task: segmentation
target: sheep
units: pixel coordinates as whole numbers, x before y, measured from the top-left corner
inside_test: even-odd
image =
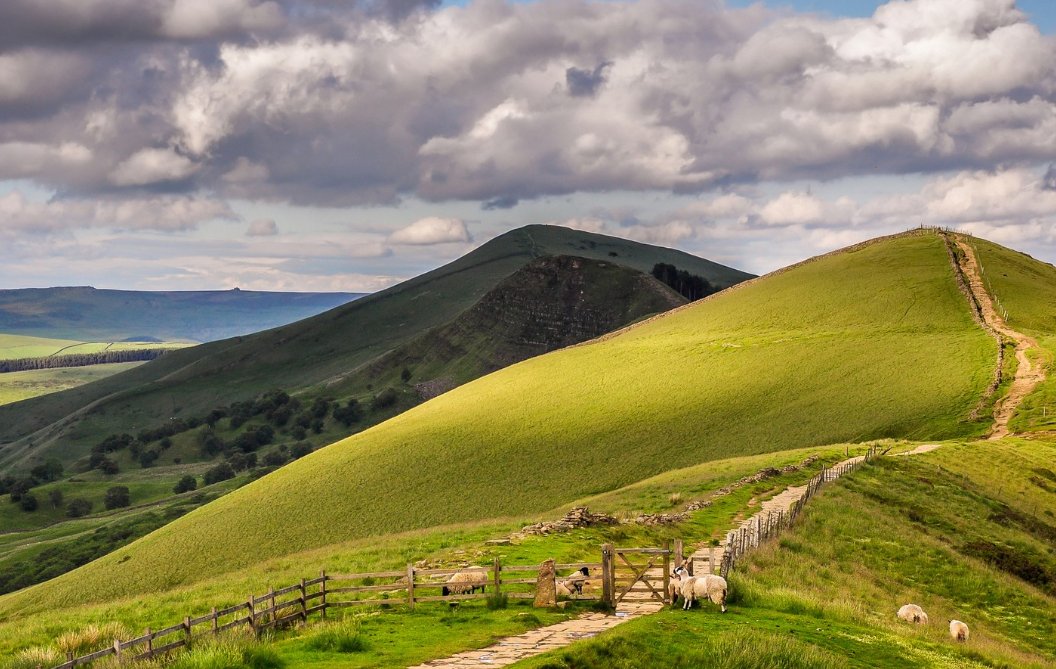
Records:
[[[949,620],[949,627],[951,638],[960,642],[964,642],[968,640],[969,636],[969,628],[965,623],[958,620]]]
[[[921,607],[915,604],[906,604],[899,608],[896,616],[900,619],[910,623],[926,625],[929,621],[927,614],[923,611]]]
[[[453,574],[449,577],[447,582],[442,588],[442,596],[466,594],[474,594],[479,587],[480,592],[485,592],[485,587],[487,580],[487,574],[482,566],[470,566]]]
[[[692,607],[694,601],[698,599],[707,599],[720,606],[722,613],[727,612],[726,602],[728,591],[728,586],[725,579],[717,575],[708,574],[697,577],[680,576],[680,588],[681,594],[684,599],[683,610],[687,610]]]
[[[685,564],[677,566],[673,569],[669,579],[668,593],[672,606],[677,605],[677,601],[681,594],[681,582],[683,578],[688,578],[689,574]]]
[[[574,592],[575,594],[582,595],[584,585],[587,584],[587,579],[590,575],[588,567],[583,567],[566,577],[560,582],[568,591],[570,596]]]

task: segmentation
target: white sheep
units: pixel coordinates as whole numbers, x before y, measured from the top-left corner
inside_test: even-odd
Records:
[[[723,613],[727,611],[726,602],[728,591],[728,586],[725,579],[717,575],[708,574],[697,577],[681,577],[681,594],[684,599],[683,609],[687,610],[692,607],[694,601],[698,599],[707,599],[720,606]]]
[[[564,579],[560,582],[569,593],[574,593],[582,595],[584,585],[588,583],[587,579],[590,575],[588,567],[582,567]]]
[[[442,596],[466,594],[474,594],[479,587],[481,592],[485,592],[485,586],[487,582],[487,573],[482,566],[470,566],[450,576],[446,584],[442,589]]]
[[[964,642],[968,640],[969,636],[969,628],[965,623],[958,620],[949,620],[949,627],[951,638],[960,642]]]
[[[921,607],[915,604],[908,604],[901,606],[897,613],[898,618],[910,623],[926,625],[929,621],[927,614],[923,611]]]

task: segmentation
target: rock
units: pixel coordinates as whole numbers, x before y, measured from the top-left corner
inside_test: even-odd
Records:
[[[537,608],[550,608],[556,606],[557,602],[556,593],[555,568],[555,564],[553,559],[547,559],[540,567],[538,573],[534,606]]]
[[[511,538],[507,537],[508,538],[494,539],[485,541],[485,545],[492,546],[505,546],[513,544]]]

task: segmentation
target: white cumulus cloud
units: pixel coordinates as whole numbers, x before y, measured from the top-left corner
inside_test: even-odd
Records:
[[[471,241],[471,237],[465,223],[461,220],[453,218],[426,217],[418,220],[411,224],[392,233],[388,238],[390,243],[400,245],[431,245],[449,243],[466,243]]]

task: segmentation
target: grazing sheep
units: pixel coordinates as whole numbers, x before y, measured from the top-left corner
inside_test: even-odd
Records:
[[[587,583],[587,579],[590,575],[588,567],[583,567],[572,574],[564,578],[561,582],[571,595],[573,592],[581,596],[583,591],[583,586]]]
[[[708,574],[698,577],[680,576],[680,591],[684,600],[683,609],[688,610],[697,599],[707,599],[720,606],[723,613],[727,611],[726,602],[728,591],[728,586],[725,579],[717,575]]]
[[[673,569],[669,579],[668,594],[672,605],[676,605],[678,600],[681,595],[681,580],[690,576],[684,564]]]
[[[560,597],[571,597],[571,592],[565,585],[563,581],[558,581],[555,585],[556,591],[556,595]]]
[[[465,594],[474,594],[478,589],[484,593],[487,580],[487,574],[483,567],[477,566],[470,566],[450,576],[446,584],[442,589],[442,596]]]
[[[921,607],[915,604],[908,604],[901,606],[897,613],[898,618],[910,623],[926,625],[929,621],[927,614],[923,611]]]
[[[964,642],[968,640],[969,636],[969,631],[968,627],[965,623],[958,620],[949,620],[949,627],[951,638],[960,642]]]

